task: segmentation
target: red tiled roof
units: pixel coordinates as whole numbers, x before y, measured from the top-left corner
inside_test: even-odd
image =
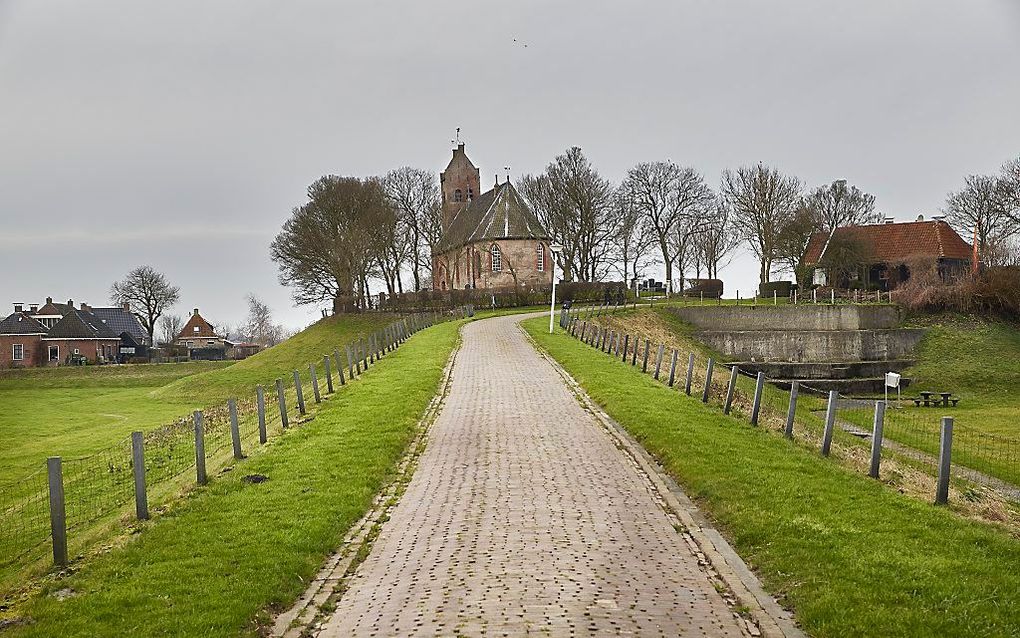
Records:
[[[199,337],[203,338],[218,337],[214,330],[212,325],[199,315],[196,310],[191,316],[177,337],[179,339],[187,339]],[[198,327],[197,332],[194,327]]]
[[[868,245],[873,263],[896,263],[910,257],[929,257],[968,260],[972,258],[972,246],[965,241],[944,220],[839,227],[833,234],[833,238],[850,239]],[[811,266],[820,262],[829,239],[823,232],[813,235],[809,243],[804,262]]]

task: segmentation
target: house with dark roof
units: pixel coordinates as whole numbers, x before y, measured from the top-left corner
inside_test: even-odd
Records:
[[[41,338],[48,332],[47,328],[24,312],[22,304],[15,304],[15,312],[0,321],[0,369],[19,367],[31,367],[43,365],[45,361],[45,354]]]
[[[121,337],[108,327],[84,304],[81,310],[74,309],[71,303],[71,308],[62,318],[53,325],[41,339],[46,355],[46,364],[53,365],[92,363],[109,363],[119,361]]]
[[[928,264],[935,266],[941,277],[946,280],[968,271],[972,267],[973,249],[945,220],[925,220],[921,218],[913,222],[874,224],[836,228],[832,233],[817,233],[810,238],[803,263],[813,270],[813,284],[847,287],[857,284],[866,289],[890,290],[909,279],[911,265]]]
[[[452,158],[445,171],[441,173],[442,209],[442,236],[433,253],[433,290],[535,288],[551,285],[552,271],[549,235],[509,180],[501,184],[497,180],[493,188],[483,193],[480,188],[480,172],[465,154],[465,146],[462,142],[454,149]]]

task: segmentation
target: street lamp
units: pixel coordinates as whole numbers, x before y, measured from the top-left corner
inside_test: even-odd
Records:
[[[557,256],[563,251],[563,246],[558,244],[551,244],[549,248],[552,255],[552,289],[550,309],[549,332],[552,335],[554,327],[554,318],[556,298],[556,270]]]

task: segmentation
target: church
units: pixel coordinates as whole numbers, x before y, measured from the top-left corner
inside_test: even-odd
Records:
[[[446,169],[440,176],[442,199],[442,237],[433,254],[433,290],[540,288],[552,285],[552,266],[549,237],[527,204],[508,179],[501,185],[497,179],[493,188],[481,194],[479,170],[466,155],[464,143],[458,143]]]

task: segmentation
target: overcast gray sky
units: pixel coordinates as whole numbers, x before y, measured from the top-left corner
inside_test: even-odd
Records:
[[[268,244],[312,180],[325,173],[369,175],[407,164],[440,171],[446,164],[455,127],[459,127],[487,187],[505,164],[517,175],[541,170],[554,155],[578,144],[606,175],[617,181],[634,162],[667,159],[698,168],[714,186],[724,168],[763,160],[814,185],[844,177],[877,196],[879,209],[902,220],[935,211],[967,173],[990,172],[1020,152],[1020,14],[1018,0],[805,0],[517,1],[327,2],[260,0],[159,2],[0,0],[0,303],[66,298],[103,304],[110,283],[137,264],[148,263],[165,272],[183,290],[179,313],[198,305],[211,321],[238,323],[249,291],[262,296],[288,326],[305,326],[318,310],[293,306],[268,257]],[[729,290],[755,288],[757,267],[745,256],[721,273]]]

